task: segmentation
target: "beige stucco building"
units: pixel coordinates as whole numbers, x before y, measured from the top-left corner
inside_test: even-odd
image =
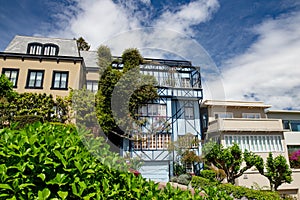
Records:
[[[205,140],[211,139],[216,142],[220,143],[226,147],[230,146],[234,143],[238,143],[242,151],[246,149],[259,155],[265,160],[270,152],[272,152],[274,157],[282,155],[289,161],[287,144],[295,144],[291,141],[299,141],[296,143],[300,144],[300,137],[287,131],[283,126],[286,122],[281,120],[286,118],[283,116],[279,116],[277,112],[267,111],[268,115],[266,115],[266,109],[270,109],[271,105],[267,105],[262,102],[236,101],[227,101],[207,100],[202,103],[201,108],[203,119],[202,124],[205,136]],[[254,167],[243,174],[243,175],[236,180],[236,184],[239,185],[249,187],[254,186],[258,184],[261,188],[265,187],[269,187],[268,179],[260,174]],[[298,170],[293,169],[293,182],[290,184],[284,184],[279,187],[279,192],[293,195],[299,198],[300,182],[300,175]],[[296,112],[299,114],[296,119],[300,119],[300,113],[300,112]]]
[[[0,71],[8,77],[13,82],[13,86],[16,91],[21,93],[25,92],[44,93],[51,94],[54,96],[68,96],[70,88],[75,89],[82,88],[86,83],[86,74],[84,60],[80,55],[77,46],[76,40],[72,39],[49,38],[22,36],[15,36],[15,37],[6,48],[4,52],[0,52]]]

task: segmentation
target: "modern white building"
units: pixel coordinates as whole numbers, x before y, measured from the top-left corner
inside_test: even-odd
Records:
[[[238,101],[229,101],[207,100],[201,104],[201,110],[203,129],[206,140],[211,139],[221,144],[225,147],[229,147],[234,143],[238,144],[242,150],[246,149],[259,155],[265,160],[270,152],[272,152],[274,157],[282,155],[289,161],[288,149],[295,148],[300,142],[299,138],[295,132],[291,132],[291,130],[298,130],[298,125],[297,123],[300,118],[300,111],[271,111],[266,109],[271,108],[271,105],[267,105],[262,102]],[[268,179],[260,174],[255,168],[253,168],[248,170],[240,177],[236,180],[236,184],[239,185],[248,187],[255,186],[257,183],[260,187],[269,186]],[[279,187],[280,193],[293,195],[299,198],[300,182],[299,170],[293,169],[293,182],[290,184],[284,184]]]

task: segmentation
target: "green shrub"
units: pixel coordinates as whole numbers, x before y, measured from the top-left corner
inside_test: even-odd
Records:
[[[19,128],[23,128],[24,127],[28,124],[32,124],[38,122],[43,122],[43,117],[39,115],[21,115],[19,116],[15,116],[14,118],[14,122],[18,123],[17,127]]]
[[[188,185],[190,183],[191,179],[191,175],[187,174],[183,174],[179,176],[178,175],[177,181],[179,184]]]
[[[214,187],[218,185],[219,183],[220,182],[209,181],[211,180],[201,177],[197,176],[193,176],[191,182],[191,184],[193,188],[202,189],[208,187]]]
[[[261,190],[255,190],[248,188],[240,186],[235,186],[231,184],[220,184],[218,187],[218,189],[224,191],[228,194],[233,196],[235,198],[240,198],[245,197],[249,199],[270,200],[268,199],[277,200],[277,199],[279,200],[280,198],[279,194],[276,192]]]
[[[187,172],[186,171],[186,170],[184,166],[178,163],[175,163],[174,166],[174,175],[177,176],[181,175]]]
[[[200,172],[200,176],[204,178],[209,179],[211,181],[216,181],[216,172],[212,170],[203,170]]]
[[[221,199],[222,200],[233,200],[233,198],[224,191],[220,190],[216,187],[208,186],[209,187],[205,187],[203,190],[205,194],[205,197],[207,197],[207,199],[212,200],[217,200]]]
[[[178,182],[178,177],[175,176],[171,178],[170,182],[176,182],[174,183]]]
[[[108,146],[101,137],[95,138],[91,136],[84,130],[76,130],[72,125],[48,124],[35,123],[24,127],[23,129],[5,128],[0,131],[0,199],[122,199],[146,199],[204,199],[199,195],[192,196],[191,191],[185,191],[172,187],[168,183],[165,189],[158,189],[158,184],[151,181],[146,180],[140,176],[135,177],[132,173],[127,173],[127,166],[117,154],[110,152]]]
[[[209,188],[217,188],[217,190],[232,196],[233,197],[239,199],[243,197],[245,197],[248,199],[268,200],[270,199],[275,200],[280,199],[279,193],[270,191],[262,190],[255,190],[248,188],[240,186],[235,186],[231,184],[221,184],[218,182],[211,181],[208,179],[202,177],[194,176],[192,179],[191,184],[193,188],[197,188],[206,191],[208,187]],[[208,195],[211,196],[212,194]]]

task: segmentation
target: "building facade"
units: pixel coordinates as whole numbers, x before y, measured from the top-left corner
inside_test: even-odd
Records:
[[[19,36],[16,35],[4,51],[5,52],[0,52],[0,71],[8,77],[13,83],[14,90],[21,93],[25,92],[42,93],[52,94],[54,96],[68,96],[70,88],[77,89],[82,88],[85,83],[85,78],[86,80],[83,58],[79,56],[76,40],[66,39]]]
[[[137,141],[131,141],[124,139],[121,152],[122,155],[129,155],[133,158],[137,158],[143,160],[143,165],[140,170],[143,177],[158,181],[168,182],[173,173],[173,165],[176,155],[176,151],[170,151],[169,144],[188,134],[190,134],[198,140],[201,140],[200,115],[200,110],[199,101],[202,100],[202,91],[200,71],[199,67],[194,67],[190,61],[154,59],[145,58],[144,63],[140,67],[140,73],[155,77],[157,84],[159,99],[141,106],[138,111],[139,118],[144,118],[148,122],[140,127],[142,132]],[[201,147],[198,145],[188,147],[198,155]],[[160,125],[160,128],[153,132],[153,125]],[[121,66],[113,66],[118,68]]]
[[[289,186],[288,184],[289,193],[298,193],[298,199],[300,199],[300,167],[298,164],[294,164],[292,158],[292,154],[295,152],[300,150],[300,111],[290,110],[268,110],[266,113],[268,118],[271,119],[280,119],[282,120],[285,142],[287,146],[287,150],[289,158],[290,166],[292,170],[293,174],[292,175],[293,181]]]
[[[287,161],[289,160],[288,151],[288,141],[286,131],[283,126],[286,122],[281,120],[285,118],[278,115],[271,111],[267,111],[272,105],[266,105],[262,102],[236,101],[227,101],[207,100],[202,103],[201,108],[203,129],[206,141],[211,140],[221,144],[225,147],[229,147],[236,142],[243,151],[246,149],[259,155],[266,161],[269,152],[272,152],[274,157],[281,155],[285,157]],[[261,187],[269,187],[268,179],[260,174],[255,168],[251,168],[235,181],[237,185],[249,187],[254,186],[257,184]],[[293,182],[290,184],[284,184],[279,187],[279,191],[283,194],[288,194],[293,195],[299,198],[299,192],[300,178],[297,171],[293,170]]]

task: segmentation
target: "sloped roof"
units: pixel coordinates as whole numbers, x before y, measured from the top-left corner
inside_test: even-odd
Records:
[[[31,36],[22,36],[16,35],[4,51],[5,52],[26,54],[27,53],[27,49],[28,43],[36,42],[44,44],[49,43],[55,44],[59,46],[59,51],[58,56],[67,56],[78,57],[80,56],[78,51],[77,44],[75,39],[68,39],[54,38],[50,38]]]
[[[85,64],[86,67],[89,68],[93,68],[97,69],[100,67],[97,64],[97,52],[95,51],[80,51],[81,58],[82,57],[83,57]]]

